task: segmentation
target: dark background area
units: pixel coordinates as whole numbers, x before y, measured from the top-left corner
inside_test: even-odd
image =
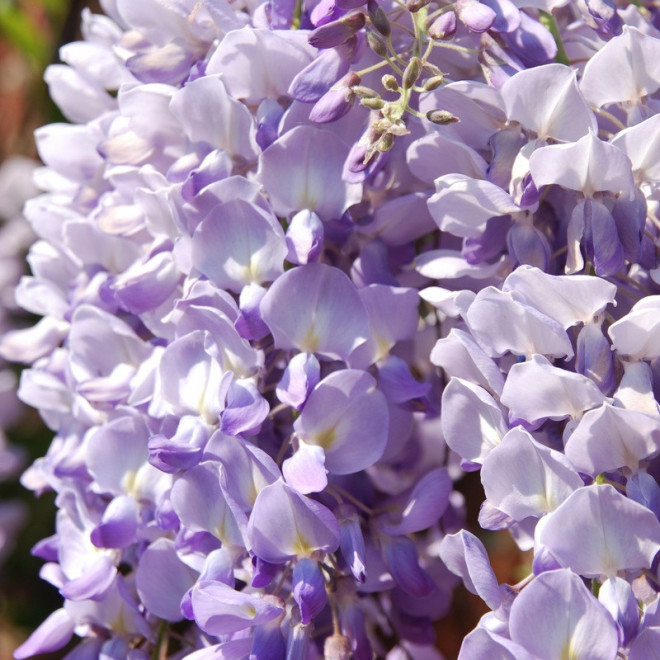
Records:
[[[85,5],[98,11],[96,4],[72,0],[0,0],[0,165],[16,155],[37,158],[32,131],[44,124],[63,120],[59,111],[49,99],[47,87],[41,78],[47,65],[58,61],[57,53],[60,45],[79,38],[78,28],[80,12]],[[15,540],[11,554],[0,564],[0,660],[10,660],[14,649],[54,610],[61,606],[62,599],[55,588],[38,578],[43,561],[30,555],[30,550],[36,542],[54,532],[55,507],[53,494],[46,494],[37,499],[32,493],[24,489],[17,480],[0,482],[0,501],[21,500],[27,505],[28,517]],[[25,409],[20,418],[6,433],[10,444],[22,447],[26,453],[25,467],[48,450],[52,434],[43,425],[36,412]],[[16,319],[18,325],[30,324],[29,318]],[[62,653],[41,658],[60,658]]]

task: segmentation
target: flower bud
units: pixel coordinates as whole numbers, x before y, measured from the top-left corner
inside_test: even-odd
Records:
[[[428,31],[429,36],[433,39],[441,40],[451,38],[456,31],[457,25],[457,18],[454,11],[448,11],[439,16],[431,25]]]
[[[390,35],[391,31],[391,27],[388,19],[385,13],[375,0],[369,0],[367,6],[368,15],[373,25],[377,31],[386,37]]]
[[[426,113],[426,118],[433,123],[441,125],[446,125],[460,121],[458,117],[455,116],[451,113],[445,110],[436,109]]]
[[[354,72],[350,71],[341,79],[327,92],[317,101],[310,112],[309,118],[316,123],[327,123],[335,121],[348,113],[355,100],[355,95],[353,91],[352,85],[356,85],[360,80],[359,76]]]
[[[386,132],[393,123],[388,119],[382,117],[373,121],[370,126],[376,134],[380,134]]]
[[[397,117],[393,116],[396,114],[399,115],[400,104],[394,103],[388,103],[382,111],[382,116],[393,122],[397,120]]]
[[[346,88],[347,94],[351,89],[356,86],[361,82],[361,77],[357,73],[353,71],[349,71],[346,75],[339,80],[333,87],[334,88],[341,89]]]
[[[376,148],[379,152],[384,153],[388,151],[393,147],[394,141],[394,137],[391,133],[386,133],[380,137],[376,144]]]
[[[395,77],[391,74],[386,74],[381,78],[381,82],[384,88],[389,91],[395,92],[399,91],[399,86],[398,82]]]
[[[406,0],[406,6],[408,10],[412,13],[416,13],[421,9],[429,4],[430,4],[430,0]]]
[[[378,56],[382,57],[386,57],[387,53],[387,45],[384,38],[379,34],[375,32],[367,32],[367,39],[369,46]]]
[[[404,89],[408,89],[412,88],[422,72],[422,61],[417,57],[412,57],[405,69],[402,78],[402,86]]]
[[[423,67],[424,71],[433,76],[444,76],[444,74],[441,69],[440,69],[435,65],[428,62],[424,62]]]
[[[323,576],[317,563],[309,558],[300,558],[294,566],[292,575],[293,591],[293,596],[300,609],[301,621],[304,625],[309,624],[323,609],[328,601]]]
[[[357,12],[343,17],[341,19],[327,23],[316,28],[309,36],[308,41],[312,46],[321,49],[331,48],[340,45],[349,39],[365,25],[366,19],[364,13]]]
[[[426,80],[423,87],[425,91],[430,91],[434,90],[444,83],[444,76],[440,75],[438,76],[434,76]]]
[[[496,12],[490,7],[476,0],[457,0],[455,5],[457,14],[461,21],[470,31],[478,33],[483,33],[491,28],[497,17]]]
[[[406,126],[400,119],[398,122],[392,122],[387,131],[389,133],[395,136],[399,136],[399,137],[410,134],[410,130]]]
[[[379,98],[380,96],[376,91],[372,89],[365,86],[357,85],[352,85],[351,91],[358,97],[362,99],[373,98]]]
[[[365,98],[361,99],[360,104],[361,105],[370,109],[379,110],[384,107],[385,101],[381,98],[375,98]]]

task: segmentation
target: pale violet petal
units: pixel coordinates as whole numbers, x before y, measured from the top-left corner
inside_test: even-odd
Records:
[[[520,644],[540,660],[553,660],[566,655],[568,648],[570,656],[584,660],[610,660],[616,656],[618,647],[618,638],[615,624],[605,609],[591,594],[579,577],[567,570],[557,570],[543,573],[524,588],[514,601],[511,610],[509,623],[511,640]]]
[[[539,139],[546,141],[550,138],[562,141],[574,141],[588,133],[589,129],[596,130],[597,126],[595,118],[578,87],[576,72],[571,68],[559,63],[552,63],[520,71],[506,81],[500,90],[509,119],[518,122],[527,129],[535,131]]]
[[[509,408],[510,421],[524,420],[533,426],[546,419],[580,418],[583,411],[600,406],[605,401],[605,397],[593,381],[585,376],[556,367],[541,355],[533,355],[530,360],[516,364],[511,368],[501,394],[501,403]]]
[[[382,455],[388,438],[388,408],[384,395],[377,389],[375,380],[369,373],[359,370],[347,369],[333,372],[319,383],[310,394],[300,416],[294,423],[294,430],[306,443],[321,447],[325,453],[325,467],[331,474],[350,474],[372,466]]]
[[[612,577],[622,570],[648,568],[660,547],[660,523],[653,513],[643,506],[618,493],[610,484],[584,487],[575,491],[553,512],[549,514],[538,536],[538,542],[545,546],[562,565],[585,577],[605,576]]]
[[[354,285],[341,270],[324,264],[308,264],[290,270],[278,277],[263,298],[260,306],[262,318],[272,333],[277,348],[296,348],[303,352],[312,353],[336,359],[346,360],[355,348],[366,341],[370,334],[367,312]]]
[[[588,323],[605,309],[608,304],[615,304],[616,286],[606,280],[588,275],[551,275],[531,266],[520,266],[507,277],[502,287],[502,291],[515,291],[523,295],[530,305],[561,323],[564,329],[579,323]]]
[[[488,501],[518,522],[528,517],[539,517],[555,509],[574,491],[583,485],[582,479],[566,458],[561,453],[548,448],[535,441],[529,433],[520,427],[516,427],[506,434],[499,445],[492,450],[484,460],[481,472],[481,478]]]
[[[657,453],[660,445],[660,415],[656,414],[651,415],[641,412],[617,407],[605,402],[598,408],[585,413],[578,425],[565,443],[565,454],[579,470],[593,476],[606,471],[627,467],[634,471],[638,469],[640,461]]]
[[[634,27],[624,26],[621,35],[610,40],[587,62],[580,85],[582,91],[589,102],[599,107],[609,103],[624,102],[640,103],[644,97],[656,91],[660,85],[660,42],[652,36],[644,34]]]
[[[441,424],[445,441],[464,460],[475,463],[482,463],[487,455],[499,444],[508,430],[503,414],[498,404],[487,391],[480,387],[460,378],[452,377],[442,394],[442,411]]]
[[[290,130],[270,145],[260,156],[258,177],[268,193],[275,212],[284,216],[306,209],[314,212],[324,221],[338,219],[347,208],[361,199],[362,188],[361,184],[347,183],[341,177],[342,167],[349,150],[348,146],[331,131],[302,124]],[[322,152],[323,158],[317,157]]]
[[[491,218],[517,212],[521,210],[508,193],[489,181],[475,179],[461,174],[447,174],[435,180],[436,192],[428,200],[429,209],[439,228],[456,236],[465,237],[477,236],[484,231],[487,221]]]

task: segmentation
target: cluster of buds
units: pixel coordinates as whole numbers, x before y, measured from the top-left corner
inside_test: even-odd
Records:
[[[322,123],[341,118],[358,99],[360,105],[374,112],[369,127],[359,144],[365,148],[363,163],[368,164],[376,154],[391,150],[397,137],[411,134],[406,124],[410,115],[442,125],[456,122],[460,119],[447,110],[435,109],[421,114],[418,109],[418,94],[435,90],[446,82],[445,73],[429,59],[439,41],[449,38],[456,30],[456,14],[452,11],[441,11],[440,16],[429,15],[427,9],[428,2],[410,2],[403,11],[398,5],[390,13],[398,20],[392,20],[376,0],[368,0],[365,13],[357,11],[320,26],[312,34],[309,40],[315,47],[323,49],[345,45],[364,29],[368,46],[379,60],[360,71],[350,71],[332,87],[329,98],[311,113],[311,118]],[[362,83],[362,76],[387,66],[390,71],[381,77],[382,93]],[[333,102],[333,113],[327,114],[328,101]],[[404,20],[407,12],[409,25],[402,25],[397,21]],[[399,27],[393,34],[392,23]],[[462,46],[451,45],[460,52]]]
[[[434,28],[439,19],[428,25],[426,8],[429,2],[412,2],[407,5],[414,29],[415,38],[400,52],[396,52],[392,44],[390,20],[380,6],[373,0],[369,0],[367,6],[370,29],[367,33],[367,41],[372,51],[385,63],[389,65],[392,72],[382,75],[381,84],[386,92],[399,95],[393,100],[387,100],[373,90],[364,87],[354,90],[360,100],[360,104],[372,110],[379,111],[378,117],[371,121],[370,130],[364,138],[366,144],[365,163],[369,162],[375,154],[387,152],[393,147],[395,138],[411,133],[405,122],[407,113],[418,117],[423,116],[433,123],[446,124],[459,121],[452,113],[442,110],[432,110],[421,116],[413,99],[413,93],[421,93],[435,90],[445,82],[445,74],[429,60],[436,39],[444,38],[446,33],[439,34]],[[418,85],[422,77],[423,83]]]

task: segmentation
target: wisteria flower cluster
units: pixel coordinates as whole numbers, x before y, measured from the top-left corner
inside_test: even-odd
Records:
[[[660,265],[660,114],[660,13],[650,5],[593,0],[139,0],[103,0],[106,16],[82,13],[83,41],[67,44],[44,77],[69,124],[45,125],[35,135],[44,166],[35,177],[44,192],[24,210],[37,236],[15,296],[24,309],[44,317],[32,328],[5,334],[0,353],[26,364],[18,392],[55,433],[49,452],[24,473],[23,483],[37,493],[57,492],[56,532],[33,549],[46,562],[41,573],[65,600],[15,653],[17,659],[62,648],[75,636],[82,638],[67,659],[160,659],[437,658],[433,623],[447,613],[459,580],[491,609],[463,642],[460,659],[655,658],[660,647]],[[478,521],[485,530],[506,530],[534,558],[529,576],[517,585],[498,584],[481,541],[465,528],[465,502],[453,485],[467,471],[479,471],[485,494]]]

